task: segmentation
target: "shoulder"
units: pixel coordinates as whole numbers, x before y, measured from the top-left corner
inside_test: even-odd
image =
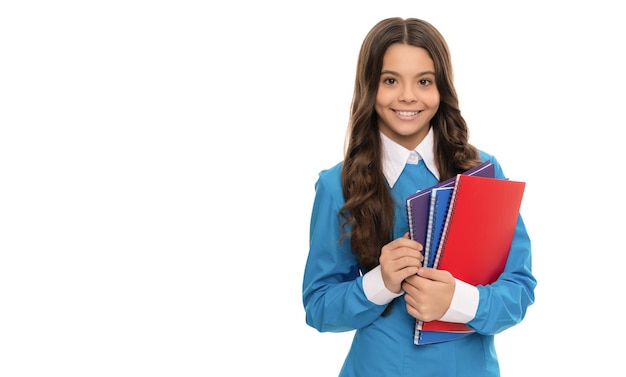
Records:
[[[333,182],[339,180],[340,182],[341,178],[341,171],[343,163],[344,162],[340,162],[338,163],[332,167],[323,170],[319,172],[318,180],[326,182]]]
[[[341,179],[342,161],[330,168],[326,169],[319,172],[318,179],[315,186],[317,192],[323,191],[328,192],[331,196],[335,197],[336,196],[342,198],[343,194]]]
[[[505,178],[502,167],[497,159],[494,155],[487,152],[479,149],[479,153],[481,161],[486,162],[484,161],[489,161],[494,165],[495,171],[495,177],[498,178]]]

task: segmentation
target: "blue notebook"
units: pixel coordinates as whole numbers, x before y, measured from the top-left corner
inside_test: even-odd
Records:
[[[429,215],[426,238],[424,258],[424,266],[433,268],[438,249],[439,241],[442,235],[453,191],[453,187],[447,187],[439,187],[432,189],[430,199]],[[421,330],[422,325],[422,321],[416,321],[416,329],[414,333],[414,344],[419,345],[423,345],[454,340],[459,339],[471,334],[473,332],[456,332],[434,331],[427,331]]]
[[[419,345],[423,345],[442,342],[448,341],[455,340],[465,337],[472,334],[474,332],[453,332],[431,331],[420,331],[415,332],[414,344]]]
[[[424,257],[424,266],[433,268],[439,243],[444,227],[453,191],[453,187],[446,186],[448,187],[442,187],[434,188],[431,193],[430,204],[428,227],[426,237],[426,242],[424,248],[425,252]]]

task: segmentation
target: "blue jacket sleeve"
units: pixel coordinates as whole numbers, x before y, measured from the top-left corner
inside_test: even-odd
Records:
[[[309,253],[303,279],[303,300],[307,324],[321,332],[336,332],[349,331],[366,326],[378,318],[385,309],[385,305],[377,305],[368,300],[363,291],[361,273],[357,259],[351,251],[348,239],[341,240],[338,213],[344,202],[338,171],[331,170],[321,173],[315,187],[316,191],[311,218]]]
[[[534,292],[537,282],[532,273],[531,242],[523,220],[520,214],[504,272],[500,276],[494,283],[484,286],[478,286],[479,294],[479,304],[475,318],[467,324],[479,333],[491,335],[498,333],[521,322],[526,314],[527,309],[535,300]],[[493,156],[483,155],[494,163],[496,169],[495,174],[497,178],[505,178],[502,168]]]

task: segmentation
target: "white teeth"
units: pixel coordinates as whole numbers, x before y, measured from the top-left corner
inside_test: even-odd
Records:
[[[416,111],[411,112],[407,111],[397,111],[396,113],[401,116],[403,116],[408,117],[417,115],[419,113]]]

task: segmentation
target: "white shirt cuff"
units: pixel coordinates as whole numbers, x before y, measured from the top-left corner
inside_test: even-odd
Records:
[[[363,277],[362,282],[364,292],[368,300],[378,305],[384,305],[389,303],[395,298],[404,294],[404,291],[397,293],[389,291],[384,284],[380,265],[365,274]]]
[[[479,292],[476,287],[455,278],[456,282],[455,289],[449,309],[440,320],[447,322],[466,323],[474,319],[477,311],[479,300]]]

